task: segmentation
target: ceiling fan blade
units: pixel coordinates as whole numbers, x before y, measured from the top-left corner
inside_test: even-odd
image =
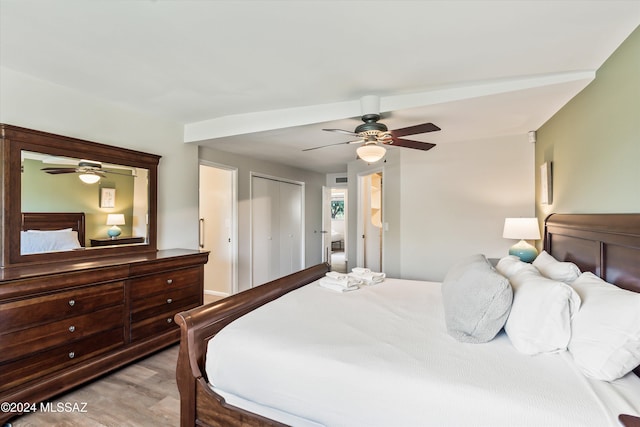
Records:
[[[397,138],[393,138],[391,142],[385,144],[396,146],[415,149],[426,151],[436,146],[436,144],[429,143],[410,140]]]
[[[432,123],[426,123],[407,127],[390,131],[391,135],[396,138],[404,136],[432,132],[441,130],[440,128]]]
[[[117,172],[109,170],[101,170],[100,173],[105,173],[119,175],[133,177],[135,177],[138,176],[133,173],[125,173]]]
[[[331,144],[320,146],[304,149],[301,151],[310,151],[318,149],[332,146],[349,144],[360,143],[364,142],[365,141],[361,139],[359,140],[358,140],[343,142]]]
[[[351,131],[349,131],[338,129],[321,129],[324,131],[334,132],[343,134],[348,135],[355,136],[359,136],[359,134]]]
[[[47,172],[45,173],[54,174],[77,173],[75,172],[78,171],[74,168],[42,168],[41,170]]]

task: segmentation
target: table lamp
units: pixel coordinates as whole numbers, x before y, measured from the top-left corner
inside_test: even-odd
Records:
[[[503,231],[503,238],[512,239],[517,239],[521,240],[509,249],[509,255],[513,255],[518,256],[523,262],[532,262],[536,257],[538,253],[537,249],[532,245],[524,240],[540,240],[540,233],[537,218],[506,218]]]
[[[124,214],[107,214],[107,220],[106,224],[113,226],[107,230],[107,234],[114,240],[121,234],[121,230],[117,225],[124,225],[125,221]]]

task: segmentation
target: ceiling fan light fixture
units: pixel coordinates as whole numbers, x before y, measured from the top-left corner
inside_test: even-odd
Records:
[[[386,153],[386,149],[382,146],[375,143],[365,143],[356,150],[358,156],[363,160],[369,163],[374,163],[382,159]]]
[[[79,175],[79,179],[85,183],[88,184],[93,184],[97,183],[100,179],[100,176],[96,174],[92,173],[83,173]]]

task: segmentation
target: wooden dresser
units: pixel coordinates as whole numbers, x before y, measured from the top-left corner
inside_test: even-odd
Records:
[[[107,257],[91,260],[62,262],[29,266],[0,269],[0,402],[37,403],[176,342],[179,338],[179,330],[173,319],[176,313],[201,305],[203,300],[203,266],[207,261],[209,253],[189,250],[164,250],[151,253]],[[0,418],[0,424],[19,414],[2,412]]]

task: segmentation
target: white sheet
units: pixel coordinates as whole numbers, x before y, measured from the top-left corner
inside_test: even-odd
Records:
[[[574,367],[569,353],[529,356],[516,352],[503,332],[489,344],[469,344],[457,342],[446,333],[439,284],[433,283],[388,279],[381,284],[346,293],[336,293],[312,284],[291,293],[233,322],[209,342],[205,368],[214,388],[229,397],[232,404],[248,403],[246,409],[294,425],[357,426],[420,426],[617,426],[618,413],[640,414],[640,378],[629,375],[611,384],[587,379]]]

